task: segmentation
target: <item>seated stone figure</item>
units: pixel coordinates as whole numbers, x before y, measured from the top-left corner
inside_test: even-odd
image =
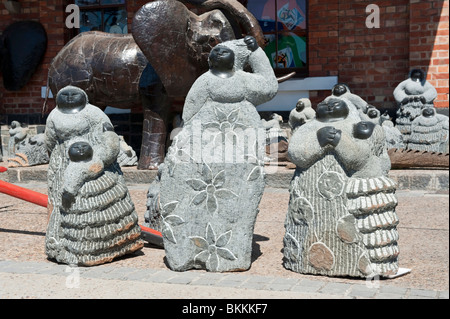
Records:
[[[247,270],[251,264],[252,243],[253,231],[259,203],[264,189],[264,164],[266,132],[255,106],[270,100],[276,95],[278,83],[267,57],[251,36],[243,39],[224,42],[214,47],[209,56],[210,70],[198,78],[188,93],[182,115],[184,125],[174,139],[161,168],[160,183],[159,210],[167,263],[172,270],[183,271],[194,268],[217,272]],[[248,68],[253,72],[243,71]]]
[[[436,114],[436,110],[431,107],[422,109],[422,114],[415,119],[411,124],[411,134],[409,139],[408,148],[411,149],[423,151],[434,152],[448,153],[449,138],[448,134],[449,120],[447,116]]]
[[[310,100],[306,98],[302,98],[297,101],[296,106],[293,110],[291,110],[289,117],[289,124],[293,132],[300,126],[307,122],[307,121],[312,120],[315,116],[315,111],[312,107],[311,102]]]
[[[368,109],[365,120],[369,121],[375,124],[381,125],[384,130],[385,135],[386,139],[386,147],[389,149],[394,148],[401,149],[406,147],[403,141],[403,136],[399,130],[395,127],[389,116],[386,111],[382,116],[379,110],[372,106],[371,105]]]
[[[319,274],[333,276],[372,277],[377,275],[386,276],[394,274],[398,271],[398,234],[396,228],[398,220],[395,210],[397,203],[395,195],[395,183],[386,176],[391,166],[381,126],[368,121],[362,121],[349,115],[357,109],[349,100],[329,98],[317,106],[315,119],[301,126],[291,137],[289,148],[290,159],[297,167],[290,186],[289,207],[285,222],[284,251],[284,266],[296,272],[308,274]]]
[[[332,89],[332,95],[326,99],[335,98],[343,98],[348,100],[355,106],[359,113],[363,114],[367,114],[368,108],[372,106],[369,104],[363,99],[359,96],[355,94],[351,93],[350,89],[347,85],[342,83],[337,83]]]
[[[422,109],[429,107],[434,107],[433,102],[437,96],[437,91],[426,79],[424,71],[417,69],[412,69],[409,74],[409,78],[401,82],[395,89],[393,93],[398,107],[397,112],[396,125],[404,136],[404,142],[408,143],[409,136],[411,132],[411,124],[414,119],[422,114]]]
[[[137,250],[143,247],[143,242],[140,238],[140,228],[137,222],[137,214],[129,196],[117,158],[120,148],[118,135],[113,131],[113,127],[108,117],[100,109],[89,103],[85,92],[78,88],[69,86],[60,90],[56,97],[56,107],[49,115],[46,125],[46,145],[51,154],[48,171],[49,221],[46,234],[45,246],[47,257],[66,264],[89,266],[108,262],[117,257]]]

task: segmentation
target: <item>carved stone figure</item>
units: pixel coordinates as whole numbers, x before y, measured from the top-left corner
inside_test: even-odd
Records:
[[[53,60],[49,68],[48,85],[52,92],[56,92],[67,85],[77,86],[86,91],[91,102],[101,108],[109,106],[120,108],[129,108],[139,105],[144,105],[144,116],[142,140],[138,169],[157,169],[158,165],[163,162],[166,150],[167,122],[171,97],[185,97],[194,80],[208,69],[207,58],[212,47],[221,42],[241,37],[245,34],[254,35],[262,46],[264,42],[262,31],[257,21],[243,5],[233,0],[221,0],[191,1],[193,6],[207,12],[197,15],[180,2],[175,0],[151,1],[138,10],[133,18],[131,35],[110,34],[101,32],[85,32],[72,39],[58,54]]]
[[[312,106],[311,101],[306,98],[302,98],[297,101],[296,106],[290,113],[289,118],[289,124],[292,130],[292,133],[299,127],[305,123],[315,118],[316,113]]]
[[[89,103],[86,93],[77,87],[69,86],[60,90],[56,97],[57,106],[48,117],[46,125],[46,145],[51,153],[48,171],[49,220],[45,243],[47,257],[66,264],[90,266],[108,262],[117,257],[136,251],[143,247],[143,242],[140,238],[140,228],[137,222],[137,215],[125,184],[117,159],[120,147],[118,135],[113,131],[113,127],[108,117],[97,107]]]
[[[342,83],[337,83],[332,89],[332,95],[326,99],[333,98],[344,98],[350,101],[357,109],[360,113],[366,114],[368,109],[371,105],[369,104],[359,96],[355,94],[351,93],[350,89],[347,85]]]
[[[26,138],[20,142],[16,145],[16,149],[14,154],[8,158],[8,167],[24,167],[45,164],[49,163],[49,157],[47,149],[45,142],[45,136],[44,132],[39,134],[31,136],[27,134]]]
[[[416,118],[422,114],[422,108],[434,107],[433,102],[437,96],[437,91],[426,79],[425,73],[419,69],[414,69],[410,71],[408,79],[400,83],[395,89],[393,93],[398,107],[397,111],[396,126],[404,136],[404,141],[405,143],[409,142],[409,136],[411,132],[411,124]]]
[[[287,161],[287,154],[288,142],[287,135],[284,129],[282,129],[280,123],[283,124],[283,117],[273,112],[272,119],[268,121],[262,118],[262,124],[266,131],[266,160],[269,161],[279,161],[277,162]]]
[[[136,153],[131,146],[128,145],[125,141],[123,136],[119,136],[120,142],[120,151],[117,160],[119,166],[136,166],[138,162],[138,159]]]
[[[422,114],[415,119],[411,124],[411,134],[409,139],[408,148],[411,149],[423,151],[448,153],[449,147],[449,119],[446,115],[436,114],[436,110],[432,107],[427,107],[422,110]]]
[[[318,105],[316,119],[305,124],[295,131],[290,140],[289,153],[291,160],[297,167],[290,186],[289,210],[286,217],[284,243],[284,266],[296,272],[308,274],[317,274],[333,276],[372,277],[377,275],[386,276],[398,273],[398,234],[396,228],[398,220],[395,210],[397,203],[395,195],[395,183],[387,177],[390,165],[384,138],[384,130],[378,125],[349,116],[357,108],[349,100],[330,98]]]
[[[385,114],[381,115],[380,111],[374,107],[370,106],[367,111],[366,120],[371,122],[375,124],[381,125],[384,130],[385,135],[386,139],[386,147],[389,149],[394,148],[401,149],[407,147],[403,142],[403,136],[401,133],[391,120],[387,112]]]
[[[258,211],[258,207],[264,188],[264,176],[265,132],[259,114],[254,107],[273,98],[277,91],[278,83],[267,57],[252,36],[244,39],[231,41],[217,45],[212,51],[209,58],[210,70],[198,78],[190,90],[185,103],[183,113],[184,126],[175,138],[169,150],[161,170],[160,197],[159,198],[162,230],[167,261],[170,268],[179,271],[198,268],[216,272],[245,270],[250,267],[254,224]],[[247,63],[252,72],[245,71]]]
[[[22,126],[20,122],[16,121],[12,121],[10,127],[9,133],[10,137],[9,141],[8,150],[9,155],[11,156],[15,154],[17,149],[17,145],[21,142],[25,140],[28,135],[28,127],[24,126]]]

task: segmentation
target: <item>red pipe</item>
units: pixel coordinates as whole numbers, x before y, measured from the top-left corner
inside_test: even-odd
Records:
[[[48,204],[48,196],[44,194],[5,182],[0,180],[0,192],[35,204],[47,208]],[[141,230],[143,231],[146,236],[147,240],[159,246],[162,246],[162,233],[153,229],[140,225]],[[0,166],[0,172],[3,172],[7,170],[6,168]]]
[[[38,205],[44,207],[48,207],[48,196],[44,194],[18,186],[0,180],[0,192],[21,199]]]

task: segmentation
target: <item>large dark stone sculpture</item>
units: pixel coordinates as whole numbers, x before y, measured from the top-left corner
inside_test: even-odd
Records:
[[[0,66],[3,79],[3,84],[6,90],[17,91],[24,87],[36,70],[40,63],[45,53],[47,46],[47,35],[45,29],[39,22],[33,21],[19,21],[13,23],[6,28],[0,38]]]
[[[221,42],[242,37],[243,33],[253,35],[263,45],[262,31],[254,17],[239,2],[232,0],[220,0],[192,1],[197,6],[209,12],[197,15],[190,11],[180,2],[173,0],[160,0],[145,4],[135,15],[132,24],[132,35],[122,35],[93,32],[83,33],[71,40],[55,57],[49,69],[48,86],[54,93],[67,85],[80,86],[88,95],[90,101],[102,109],[108,105],[119,108],[129,108],[142,104],[144,108],[144,117],[142,143],[138,168],[143,169],[155,169],[164,160],[168,115],[171,97],[184,97],[196,78],[208,69],[207,58],[212,47]],[[244,30],[232,28],[241,24]]]

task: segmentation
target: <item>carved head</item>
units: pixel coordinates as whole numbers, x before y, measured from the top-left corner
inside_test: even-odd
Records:
[[[425,80],[425,74],[423,70],[419,69],[412,69],[410,72],[410,79],[414,81],[415,82],[424,82]]]
[[[211,51],[209,58],[209,65],[210,69],[213,69],[219,71],[229,71],[233,69],[235,56],[233,51],[227,47],[219,46],[215,46]]]
[[[336,84],[332,89],[332,93],[334,96],[338,96],[338,97],[348,92],[349,94],[350,92],[350,91],[347,85],[340,83],[338,84]]]
[[[68,154],[71,161],[76,162],[88,161],[92,159],[93,155],[93,150],[91,146],[86,142],[85,142],[79,141],[81,142],[76,142],[74,143],[69,147]]]
[[[316,119],[322,122],[333,122],[345,119],[349,114],[349,108],[346,103],[346,102],[340,99],[329,99],[318,104],[316,112]]]
[[[429,107],[422,109],[422,115],[427,118],[430,118],[435,116],[435,109],[430,107]]]
[[[77,87],[71,86],[66,86],[59,91],[56,96],[56,103],[58,110],[63,113],[70,114],[78,113],[80,111],[85,107],[88,102],[88,97],[86,93],[81,89]]]

